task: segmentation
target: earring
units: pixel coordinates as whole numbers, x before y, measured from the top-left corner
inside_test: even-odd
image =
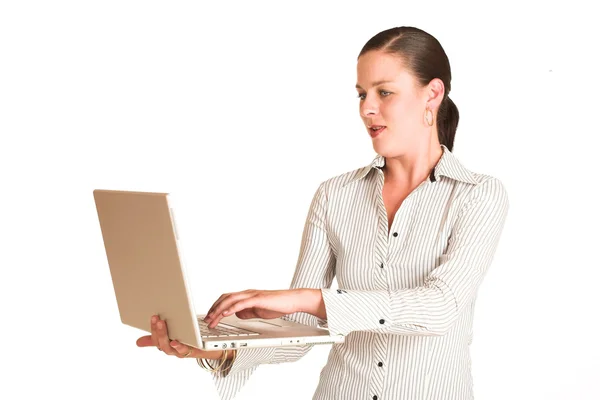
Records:
[[[425,116],[426,121],[429,126],[433,126],[433,113],[430,109],[426,109]],[[431,120],[430,122],[429,114],[431,114]]]

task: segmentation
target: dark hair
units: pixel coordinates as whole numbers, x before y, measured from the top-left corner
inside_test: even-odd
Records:
[[[453,101],[448,97],[451,87],[451,70],[448,58],[441,45],[436,38],[424,31],[415,27],[403,26],[385,30],[372,37],[363,47],[358,57],[372,50],[380,50],[386,53],[400,57],[404,65],[422,87],[426,85],[433,79],[438,78],[443,81],[445,88],[444,98],[440,104],[436,118],[439,142],[452,151],[459,118],[459,112]]]

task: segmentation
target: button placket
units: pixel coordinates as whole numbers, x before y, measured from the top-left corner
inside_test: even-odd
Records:
[[[389,290],[390,286],[388,279],[390,278],[387,272],[389,264],[389,251],[390,247],[398,244],[392,242],[393,240],[389,226],[386,209],[383,200],[382,192],[383,186],[383,174],[380,170],[380,175],[376,183],[377,197],[377,210],[378,222],[376,234],[376,241],[374,251],[376,259],[375,267],[381,272],[373,275],[373,290]],[[384,369],[374,366],[371,372],[374,379],[369,380],[369,386],[370,398],[376,400],[379,398],[377,394],[382,392],[383,388],[381,385],[385,382]],[[373,349],[373,357],[372,362],[376,363],[381,360],[385,360],[388,349],[388,343],[387,335],[375,335],[372,343]],[[381,319],[379,328],[385,328],[385,320]],[[392,226],[397,227],[399,221],[395,221]],[[384,315],[379,315],[379,318],[384,317]]]
[[[422,182],[403,200],[394,217],[392,223],[391,228],[395,229],[399,226],[407,226],[409,219],[413,216],[414,212],[413,210],[415,206],[413,203],[419,191],[424,190],[423,188],[431,182],[427,179]],[[390,232],[394,238],[398,238],[399,234],[397,230],[390,229]],[[383,198],[381,195],[381,201],[383,204]],[[406,237],[406,233],[403,233],[403,237]],[[389,239],[389,232],[388,234],[388,241]]]

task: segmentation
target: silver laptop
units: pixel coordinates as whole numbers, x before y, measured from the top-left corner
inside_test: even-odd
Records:
[[[302,344],[323,344],[340,343],[344,341],[343,335],[331,335],[324,325],[315,327],[279,319],[241,319],[234,315],[224,317],[214,329],[209,329],[203,315],[196,315],[190,287],[186,277],[178,246],[178,236],[168,193],[136,192],[98,189],[93,192],[102,235],[119,311],[122,323],[151,333],[150,320],[152,315],[158,315],[167,322],[170,339],[204,350],[236,349],[240,348],[292,346]]]

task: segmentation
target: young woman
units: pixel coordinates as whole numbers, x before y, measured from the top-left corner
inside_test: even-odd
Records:
[[[284,318],[307,324],[326,323],[332,333],[346,335],[345,342],[333,345],[314,395],[313,400],[356,399],[363,400],[465,400],[473,398],[470,353],[474,309],[477,291],[492,261],[503,228],[509,205],[506,190],[498,178],[466,169],[452,152],[459,115],[457,108],[450,98],[451,72],[448,59],[440,43],[432,35],[413,27],[399,27],[380,32],[366,43],[358,57],[356,87],[360,103],[359,111],[377,156],[370,164],[322,182],[315,193],[306,221],[297,267],[289,290],[250,290],[222,295],[210,309],[206,320],[212,329],[223,316],[235,313],[241,318]],[[222,400],[232,399],[259,364],[292,362],[305,355],[312,346],[247,349],[234,352],[206,352],[169,340],[165,323],[153,316],[152,335],[139,338],[138,346],[156,346],[169,355],[222,360],[209,364]],[[335,275],[341,290],[329,289]]]

